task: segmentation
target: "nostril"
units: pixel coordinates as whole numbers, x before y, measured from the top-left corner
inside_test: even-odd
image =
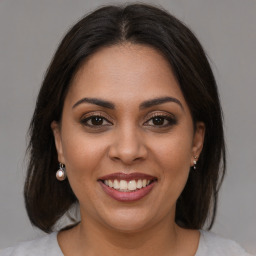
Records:
[[[122,143],[122,145],[114,145],[111,147],[108,154],[111,159],[115,161],[120,161],[126,164],[131,164],[138,161],[145,159],[147,155],[147,150],[142,147],[143,146],[135,145],[133,146],[128,143],[126,144],[128,145],[123,145],[125,143]]]

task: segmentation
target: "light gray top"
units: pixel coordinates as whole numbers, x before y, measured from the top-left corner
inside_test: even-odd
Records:
[[[51,234],[39,239],[31,240],[33,241],[24,242],[19,244],[15,247],[8,248],[0,252],[0,256],[46,256],[44,255],[51,256],[64,256],[58,244],[57,239],[57,231]],[[201,233],[198,250],[195,256],[250,256],[250,254],[246,253],[244,249],[239,246],[236,242],[223,238],[211,232],[204,231],[200,231]]]

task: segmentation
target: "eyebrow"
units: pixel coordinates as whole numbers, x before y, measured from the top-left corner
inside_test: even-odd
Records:
[[[182,104],[177,98],[171,97],[159,97],[161,98],[156,98],[142,102],[139,107],[140,110],[152,107],[158,105],[163,104],[168,102],[172,102],[176,103],[180,106],[183,111],[184,109]],[[97,105],[106,108],[111,109],[115,109],[115,105],[111,102],[102,99],[96,98],[83,98],[74,104],[72,108],[74,108],[83,103],[87,103]]]
[[[176,103],[180,106],[183,111],[184,109],[182,104],[177,98],[171,97],[159,97],[161,98],[157,98],[150,100],[148,100],[140,104],[139,108],[142,109],[148,108],[153,106],[163,104],[168,102],[172,102]]]
[[[115,109],[115,105],[112,103],[108,101],[96,98],[82,98],[82,99],[75,103],[72,108],[74,108],[83,103],[88,103],[100,106],[105,108],[114,109]]]

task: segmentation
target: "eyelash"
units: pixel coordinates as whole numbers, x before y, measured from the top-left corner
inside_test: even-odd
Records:
[[[103,126],[111,126],[112,124],[108,119],[101,115],[102,114],[96,113],[98,114],[91,114],[90,116],[86,117],[81,120],[81,123],[86,126],[89,127],[96,129],[98,129],[102,127]],[[104,125],[100,124],[102,125],[98,125],[88,124],[89,120],[91,123],[93,118],[98,118],[102,119],[103,122],[107,122],[109,124],[105,125],[107,124]]]
[[[147,121],[143,123],[144,125],[153,127],[158,128],[164,128],[172,126],[177,124],[177,120],[174,116],[166,115],[165,115],[161,113],[154,113]],[[82,119],[81,122],[84,125],[90,128],[97,129],[99,129],[105,126],[110,126],[114,124],[111,122],[105,117],[98,113],[96,114],[92,114],[89,116]],[[92,122],[94,118],[100,118],[100,119],[103,123],[106,122],[108,123],[106,124],[102,124],[96,125],[91,123],[90,125],[88,122]],[[158,121],[164,121],[165,124],[156,125],[152,124],[147,124],[151,121],[152,123],[154,118],[161,118]],[[157,120],[157,119],[155,120],[156,122]],[[98,121],[96,120],[94,120],[94,121]]]
[[[168,122],[166,124],[162,125],[146,125],[149,126],[153,126],[157,128],[164,128],[172,126],[176,124],[177,124],[177,120],[174,116],[166,115],[165,115],[161,113],[154,113],[152,117],[149,117],[151,118],[147,120],[144,124],[149,123],[151,120],[152,122],[154,118],[163,119],[164,122]]]

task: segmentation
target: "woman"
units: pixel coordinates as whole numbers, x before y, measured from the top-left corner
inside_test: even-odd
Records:
[[[31,222],[40,229],[51,234],[43,238],[22,244],[14,248],[7,249],[0,255],[182,255],[248,255],[234,242],[220,238],[202,229],[207,224],[209,230],[213,225],[216,211],[218,190],[225,174],[225,151],[221,109],[214,77],[202,47],[190,30],[174,17],[164,11],[151,6],[135,4],[124,7],[109,6],[99,9],[77,23],[67,34],[60,45],[48,70],[40,91],[30,128],[30,142],[29,147],[30,159],[24,193],[27,211]],[[59,219],[78,202],[82,220],[57,232],[52,232]]]

